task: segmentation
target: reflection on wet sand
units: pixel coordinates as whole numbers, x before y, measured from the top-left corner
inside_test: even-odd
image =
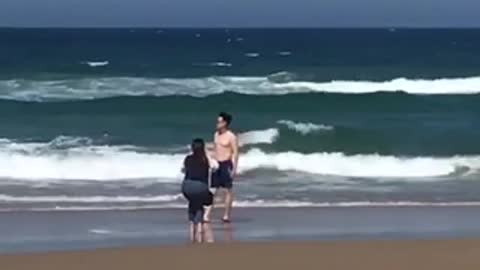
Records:
[[[233,241],[233,229],[231,224],[229,223],[224,223],[223,222],[222,227],[216,228],[211,224],[213,223],[205,223],[204,226],[204,233],[203,238],[205,243],[212,243],[216,242],[215,235],[215,231],[219,231],[220,230],[222,231],[221,235],[223,235],[223,239],[218,240],[223,242],[228,243]]]
[[[213,229],[211,223],[205,223],[204,226],[204,242],[209,243],[214,243],[215,240],[214,237]]]

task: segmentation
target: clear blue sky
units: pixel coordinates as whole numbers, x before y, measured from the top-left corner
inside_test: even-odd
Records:
[[[432,27],[480,27],[480,0],[293,0],[150,0],[0,0],[0,26],[43,27],[57,26],[64,27],[134,27],[138,26],[167,27],[308,27],[380,27],[389,26]]]

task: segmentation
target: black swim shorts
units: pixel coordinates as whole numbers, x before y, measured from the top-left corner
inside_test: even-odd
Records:
[[[233,186],[233,180],[232,176],[233,166],[233,162],[229,160],[227,161],[223,161],[219,162],[219,166],[217,170],[213,173],[212,178],[212,187],[215,188],[222,188],[231,189]]]

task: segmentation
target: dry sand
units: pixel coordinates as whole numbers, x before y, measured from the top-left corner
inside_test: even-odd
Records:
[[[273,269],[277,270],[290,269],[300,270],[305,269],[317,269],[400,270],[420,269],[425,270],[459,270],[480,269],[480,240],[425,240],[409,241],[368,241],[348,242],[344,241],[299,243],[292,242],[222,244],[189,246],[110,249],[70,252],[58,252],[38,254],[0,255],[0,270],[94,270],[98,269],[107,270],[127,270],[200,269],[207,269],[211,270],[222,269],[240,270],[255,269]]]

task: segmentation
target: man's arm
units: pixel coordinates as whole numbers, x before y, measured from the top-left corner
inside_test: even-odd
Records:
[[[236,175],[237,174],[239,155],[239,148],[237,136],[234,134],[232,134],[231,142],[232,148],[232,160],[233,164],[232,177]]]

